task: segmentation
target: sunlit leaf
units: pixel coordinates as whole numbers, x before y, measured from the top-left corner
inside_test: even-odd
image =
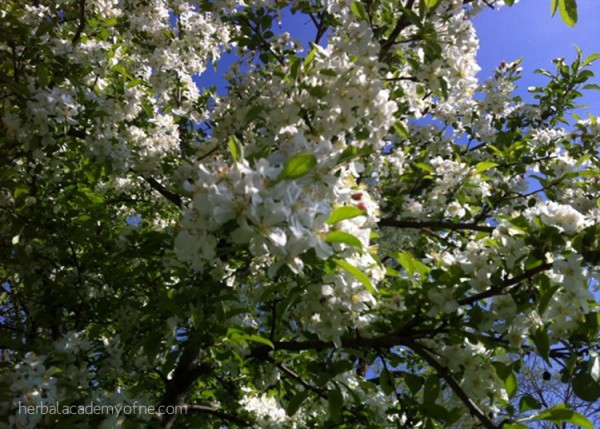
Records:
[[[301,177],[307,174],[314,169],[317,164],[317,160],[314,154],[310,153],[302,153],[291,158],[287,161],[283,169],[279,174],[276,181],[287,180],[293,180]]]

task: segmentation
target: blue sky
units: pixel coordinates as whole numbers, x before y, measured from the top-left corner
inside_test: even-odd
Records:
[[[474,21],[480,42],[480,47],[477,60],[482,69],[478,76],[479,80],[483,81],[492,75],[494,70],[503,60],[509,62],[523,57],[522,63],[523,71],[521,80],[517,82],[517,92],[526,101],[533,101],[526,89],[530,86],[544,86],[549,79],[533,72],[537,69],[543,68],[553,71],[554,67],[552,60],[561,56],[569,64],[576,56],[575,46],[579,46],[586,57],[594,53],[600,53],[600,6],[597,0],[578,0],[579,18],[578,23],[572,28],[563,22],[558,13],[552,18],[550,14],[550,0],[521,0],[516,5],[495,10],[487,7]],[[304,45],[315,36],[314,26],[306,16],[293,15],[286,10],[280,30],[290,32],[294,39],[301,39]],[[224,55],[220,62],[218,71],[209,69],[198,80],[200,86],[216,85],[218,93],[224,95],[226,83],[222,76],[235,58],[234,54]],[[588,90],[580,101],[589,107],[576,112],[582,116],[587,112],[600,117],[600,91]],[[600,84],[600,59],[591,67],[597,76],[588,82]]]
[[[482,69],[479,75],[480,80],[490,76],[493,70],[502,60],[511,61],[523,57],[523,78],[518,85],[523,88],[532,85],[542,85],[547,79],[533,73],[536,68],[553,69],[552,58],[563,57],[569,62],[575,58],[575,44],[582,49],[584,56],[600,52],[600,4],[594,0],[578,0],[579,22],[573,27],[567,26],[558,15],[550,17],[550,0],[522,0],[515,5],[497,10],[486,9],[475,21],[480,43],[478,61]],[[589,112],[600,117],[600,91],[584,91],[584,102],[589,105]],[[591,67],[597,76],[591,82],[600,84],[600,60]]]
[[[480,80],[484,80],[491,75],[502,60],[511,61],[523,57],[523,78],[518,84],[520,89],[519,93],[527,100],[526,87],[534,85],[543,85],[548,79],[533,73],[536,68],[553,69],[552,59],[563,56],[569,63],[575,56],[575,44],[581,48],[585,56],[600,52],[600,7],[595,0],[578,0],[579,21],[575,27],[568,27],[558,15],[550,17],[550,0],[523,0],[511,7],[505,7],[500,10],[485,9],[474,21],[480,40],[480,50],[478,56],[478,61],[482,69],[478,76]],[[312,39],[315,28],[308,18],[284,13],[281,31],[289,31],[293,37],[306,41]],[[224,87],[226,83],[222,76],[236,56],[232,54],[226,55],[219,61],[219,68],[216,72],[210,67],[197,81],[201,87],[215,84],[220,95],[227,93]],[[600,91],[586,91],[584,101],[589,107],[590,113],[600,116]],[[591,69],[598,75],[592,82],[600,84],[600,59]]]

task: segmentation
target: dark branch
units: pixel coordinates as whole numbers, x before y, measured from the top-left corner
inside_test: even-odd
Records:
[[[516,285],[523,281],[551,268],[553,264],[549,263],[545,263],[535,268],[533,268],[524,272],[519,275],[506,280],[500,284],[492,287],[487,290],[477,294],[458,300],[458,305],[469,305],[484,299],[498,295],[502,293],[512,286]]]
[[[186,404],[182,406],[186,413],[196,413],[207,414],[212,415],[221,419],[235,424],[242,427],[254,427],[254,425],[248,421],[233,415],[209,406],[201,405],[190,404]]]
[[[276,366],[288,376],[300,384],[306,389],[314,392],[320,396],[320,397],[324,398],[326,397],[324,389],[319,388],[310,384],[288,367],[284,364],[276,364]]]
[[[406,13],[403,13],[401,17],[398,20],[395,26],[387,39],[381,42],[381,47],[379,57],[381,59],[383,59],[392,46],[395,44],[397,39],[402,31],[407,28],[410,23]],[[407,10],[411,10],[416,0],[408,0],[403,8],[403,9]]]
[[[486,232],[491,232],[496,228],[492,226],[480,225],[473,223],[456,223],[441,221],[426,221],[422,222],[397,220],[388,218],[384,218],[379,221],[379,226],[386,226],[400,228],[430,229],[432,230],[439,229],[462,230],[470,230]]]
[[[309,16],[311,20],[315,26],[317,31],[315,36],[314,43],[318,45],[328,28],[325,24],[324,14],[322,13],[319,14],[319,19],[312,14],[313,13],[309,13]]]
[[[493,422],[466,393],[459,384],[449,372],[447,368],[440,363],[424,348],[418,344],[413,342],[410,342],[405,345],[410,348],[434,369],[437,373],[448,385],[469,410],[474,417],[478,419],[485,428],[490,429],[499,429],[500,427],[493,423]]]
[[[251,29],[255,36],[257,36],[264,49],[271,53],[280,65],[285,65],[284,58],[274,50],[270,42],[264,38],[259,30],[258,26],[253,26],[250,20],[246,17],[241,17],[239,20],[241,24],[246,25]]]
[[[384,335],[370,338],[357,337],[342,338],[342,348],[373,348],[392,347],[400,345],[404,342],[405,338],[395,335]],[[275,348],[280,350],[299,351],[310,349],[315,350],[323,350],[335,347],[333,343],[320,340],[311,340],[313,341],[297,342],[286,342],[286,341],[275,343]]]
[[[384,335],[379,337],[367,338],[358,338],[354,337],[342,339],[342,348],[371,348],[375,349],[384,348],[388,348],[396,346],[407,346],[420,356],[445,380],[450,387],[476,418],[488,429],[500,429],[485,414],[464,391],[459,384],[449,373],[447,369],[441,364],[428,352],[421,346],[413,341],[412,339],[395,335]],[[290,341],[286,342],[278,342],[274,344],[276,350],[298,351],[307,350],[313,350],[318,351],[333,348],[334,344],[324,341],[318,340],[295,342]],[[287,375],[311,390],[315,390],[313,386],[307,387],[305,382],[296,374],[287,368],[283,368],[278,365]],[[264,356],[263,351],[264,346],[259,346],[251,353],[255,356]]]
[[[80,38],[83,31],[85,27],[85,20],[86,22],[85,13],[85,1],[87,0],[80,0],[79,3],[79,20],[77,28],[72,40],[73,44],[77,42]]]
[[[183,405],[187,393],[198,378],[202,375],[210,373],[212,369],[210,365],[200,362],[202,351],[200,345],[189,345],[182,353],[175,369],[172,377],[167,384],[165,392],[160,402],[160,406],[166,407]],[[164,429],[170,429],[176,421],[177,414],[163,414],[156,416]]]
[[[155,179],[151,177],[143,177],[146,182],[155,190],[158,192],[169,201],[175,205],[179,208],[183,208],[183,203],[181,197],[165,188],[162,184]]]

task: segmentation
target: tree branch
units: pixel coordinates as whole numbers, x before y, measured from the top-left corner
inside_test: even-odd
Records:
[[[324,23],[324,13],[320,13],[319,16],[320,21],[317,19],[313,13],[309,13],[308,15],[315,26],[317,31],[315,36],[314,43],[318,45],[320,42],[323,36],[327,30],[327,26]]]
[[[487,298],[498,295],[505,291],[506,289],[532,277],[535,275],[552,268],[552,263],[545,263],[535,268],[533,268],[524,272],[519,275],[506,280],[500,284],[492,287],[484,291],[459,300],[457,301],[459,305],[468,305]]]
[[[79,3],[79,20],[78,25],[76,29],[76,31],[72,39],[72,43],[75,44],[80,38],[83,31],[85,27],[85,23],[86,19],[85,16],[85,12],[86,0],[80,0]]]
[[[380,335],[372,337],[346,336],[341,338],[341,348],[372,349],[390,348],[403,345],[407,341],[413,341],[420,338],[430,338],[436,333],[443,332],[444,326],[443,325],[438,329],[426,329],[409,332],[406,326],[393,333]],[[307,340],[305,341],[285,341],[273,342],[274,350],[285,351],[294,351],[296,352],[308,350],[321,351],[336,348],[338,347],[332,342],[320,340]],[[257,345],[252,347],[251,354],[254,358],[270,360],[269,354],[273,349],[265,345]]]
[[[165,188],[162,184],[152,177],[142,177],[152,188],[158,192],[169,201],[175,205],[179,208],[183,208],[183,203],[181,198],[182,197],[174,193]]]
[[[490,429],[500,429],[501,426],[496,425],[479,407],[467,394],[453,376],[449,373],[448,369],[435,359],[425,348],[414,342],[407,342],[406,346],[410,348],[434,369],[437,373],[448,385],[469,410],[474,417],[478,419],[485,428]]]
[[[210,365],[200,362],[202,350],[200,345],[194,344],[188,346],[182,353],[175,369],[172,377],[167,384],[165,392],[160,402],[160,406],[166,407],[183,405],[187,393],[196,380],[202,375],[210,373],[212,369]],[[163,414],[156,416],[164,429],[171,429],[177,417],[177,414]]]
[[[403,337],[396,335],[385,335],[371,338],[358,338],[354,337],[342,339],[342,348],[388,348],[401,345],[410,348],[434,369],[446,382],[459,398],[477,419],[488,429],[499,429],[500,426],[495,425],[469,396],[465,392],[456,380],[449,374],[447,369],[441,364],[427,351],[421,346],[409,338]],[[299,351],[306,350],[311,350],[318,351],[333,348],[334,344],[320,340],[293,342],[291,341],[274,343],[275,350]],[[305,383],[301,378],[291,371],[287,370],[278,365],[286,374],[306,387]],[[267,346],[259,346],[252,351],[252,355],[257,356],[263,356],[263,349],[270,350]],[[312,391],[312,386],[309,385]]]
[[[255,427],[252,423],[248,421],[236,416],[210,406],[193,404],[184,404],[183,408],[186,414],[189,413],[194,413],[207,414],[212,415],[221,419],[235,424],[242,427]]]
[[[288,376],[300,384],[306,389],[314,392],[322,398],[326,398],[324,389],[316,387],[305,381],[305,380],[284,364],[279,364],[272,360],[273,363]]]
[[[381,47],[379,57],[380,60],[383,59],[391,47],[395,44],[396,40],[402,31],[410,25],[410,21],[407,17],[407,13],[403,13],[401,17],[397,21],[395,26],[387,39],[381,42]],[[416,0],[408,0],[402,8],[411,10]]]
[[[386,226],[400,228],[431,229],[469,230],[487,232],[493,232],[495,228],[492,226],[480,225],[473,223],[456,223],[441,221],[423,221],[425,222],[411,221],[397,220],[389,218],[384,218],[379,221],[378,226]]]
[[[258,26],[253,26],[251,22],[248,18],[244,16],[245,17],[240,17],[239,21],[243,24],[247,25],[258,39],[265,49],[274,56],[274,57],[280,65],[284,66],[285,64],[284,58],[274,50],[272,46],[263,36],[260,32]]]
[[[342,348],[371,348],[392,347],[404,344],[405,338],[393,334],[388,335],[384,335],[368,338],[342,337]],[[308,341],[283,341],[274,343],[275,349],[278,350],[294,351],[313,350],[320,351],[330,349],[335,347],[334,343],[321,340],[312,340]],[[260,346],[260,348],[266,348],[269,350],[268,346]]]

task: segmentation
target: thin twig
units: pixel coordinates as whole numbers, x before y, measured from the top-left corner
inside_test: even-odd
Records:
[[[459,300],[457,301],[459,305],[469,305],[484,299],[498,295],[504,292],[509,288],[540,273],[549,269],[552,267],[552,263],[545,262],[539,266],[526,271],[517,276],[508,279],[503,282],[484,291]]]
[[[215,408],[210,406],[194,404],[186,404],[181,407],[187,412],[196,413],[207,414],[212,415],[221,419],[235,424],[242,427],[255,427],[252,423],[239,417]]]

